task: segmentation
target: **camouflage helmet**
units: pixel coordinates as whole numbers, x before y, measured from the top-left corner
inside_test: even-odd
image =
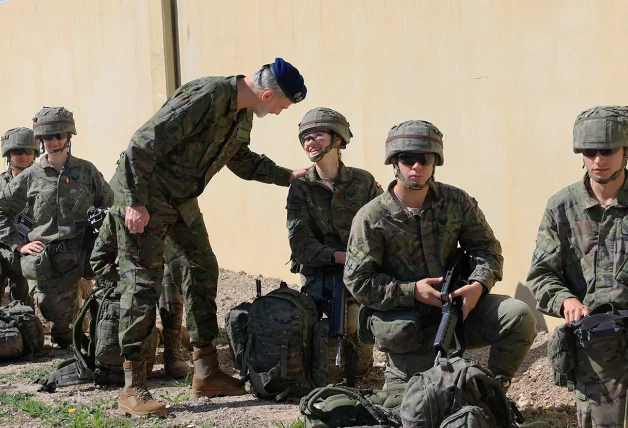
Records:
[[[10,150],[21,149],[33,149],[38,157],[39,155],[39,145],[35,139],[33,131],[31,129],[23,127],[10,129],[2,136],[1,141],[2,157],[8,157]]]
[[[75,135],[77,134],[73,117],[73,113],[63,107],[43,107],[35,116],[33,119],[33,129],[35,137],[40,137],[44,135],[50,135],[58,133],[70,133]]]
[[[420,120],[411,120],[403,122],[392,127],[389,132],[385,145],[385,165],[391,164],[392,157],[399,153],[409,151],[423,151],[437,154],[436,165],[441,167],[444,163],[442,134],[438,128],[429,122]]]
[[[339,135],[344,142],[339,147],[344,149],[353,136],[350,129],[350,124],[344,116],[338,112],[329,108],[319,107],[307,112],[299,124],[299,139],[303,145],[303,135],[316,130],[325,130],[332,131]]]
[[[584,111],[578,115],[575,121],[573,131],[573,149],[574,153],[578,153],[584,149],[610,149],[620,147],[628,147],[628,106],[597,106]]]

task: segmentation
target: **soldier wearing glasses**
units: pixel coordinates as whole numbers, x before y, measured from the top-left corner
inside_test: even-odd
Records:
[[[23,275],[29,280],[30,288],[36,290],[38,304],[43,316],[51,323],[51,341],[61,347],[68,347],[72,342],[71,322],[77,303],[77,284],[83,275],[79,261],[83,229],[74,228],[74,221],[87,219],[87,211],[90,206],[109,206],[113,201],[113,193],[97,168],[89,162],[70,155],[70,137],[77,134],[72,112],[62,107],[45,107],[34,116],[33,125],[34,135],[41,143],[46,152],[40,162],[25,170],[6,185],[0,195],[0,243],[14,251],[21,253],[21,266]],[[34,220],[32,230],[26,239],[19,234],[15,222],[16,217],[27,206]]]
[[[582,155],[586,172],[583,179],[561,190],[549,199],[540,225],[527,284],[536,297],[538,309],[545,314],[564,319],[568,325],[579,322],[591,312],[613,307],[619,313],[628,309],[628,186],[625,169],[628,156],[628,106],[600,106],[583,111],[576,119],[573,131],[573,152]],[[625,427],[627,399],[628,373],[626,369],[628,358],[628,340],[625,333],[603,335],[592,334],[588,339],[574,340],[574,347],[561,350],[559,335],[566,327],[560,327],[549,344],[549,356],[554,368],[557,383],[575,390],[578,422],[580,427]],[[563,385],[560,374],[565,376]]]
[[[435,167],[444,164],[442,133],[431,123],[413,119],[397,125],[390,130],[385,146],[385,164],[393,165],[396,178],[382,194],[364,206],[357,214],[353,222],[349,239],[344,275],[345,283],[357,301],[371,310],[370,327],[376,346],[387,354],[386,385],[405,383],[412,376],[433,366],[434,358],[433,343],[441,317],[440,290],[449,261],[459,245],[470,254],[471,274],[466,285],[453,292],[450,297],[462,297],[465,322],[465,340],[467,348],[491,346],[488,366],[506,388],[525,357],[536,335],[536,322],[531,310],[524,302],[504,296],[489,294],[493,285],[502,278],[502,263],[501,248],[476,201],[461,189],[434,180]]]
[[[39,154],[39,144],[35,139],[32,129],[22,127],[12,129],[6,132],[1,140],[2,156],[7,159],[8,169],[0,175],[0,192],[4,189],[11,180],[33,164],[35,159]],[[28,284],[21,271],[20,260],[20,253],[13,251],[10,247],[0,244],[0,259],[2,267],[2,276],[0,286],[0,296],[4,295],[5,286],[8,282],[10,288],[11,300],[18,300],[27,305],[33,305],[28,289]]]

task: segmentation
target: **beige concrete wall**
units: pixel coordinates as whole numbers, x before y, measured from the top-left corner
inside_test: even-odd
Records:
[[[370,170],[383,185],[391,180],[393,172],[382,164],[384,142],[389,128],[395,123],[416,117],[434,122],[445,134],[445,165],[437,170],[438,179],[464,188],[477,199],[505,249],[505,277],[497,291],[525,298],[524,282],[544,204],[550,195],[582,176],[581,160],[570,152],[573,119],[582,110],[596,104],[628,103],[628,57],[623,53],[628,45],[628,3],[622,0],[600,2],[563,0],[506,1],[350,0],[340,1],[266,0],[180,0],[178,4],[181,82],[205,75],[247,73],[281,55],[301,69],[309,90],[307,99],[279,116],[255,121],[251,147],[286,166],[299,167],[309,164],[296,139],[297,123],[308,109],[323,105],[336,109],[348,116],[355,138],[343,156],[347,164]],[[286,189],[242,181],[226,170],[210,186],[201,199],[212,241],[222,267],[289,278],[285,263],[290,255],[284,225]]]
[[[43,106],[62,105],[74,112],[78,135],[72,139],[72,152],[78,156],[91,160],[101,171],[108,180],[112,175],[120,152],[125,149],[132,134],[167,98],[161,1],[89,0],[13,0],[0,5],[0,126],[0,133],[17,126],[32,126],[32,117]]]
[[[343,156],[348,165],[366,168],[384,185],[392,179],[392,171],[383,165],[383,147],[388,129],[395,123],[415,117],[432,121],[445,133],[445,165],[437,170],[438,179],[464,188],[477,199],[503,245],[506,262],[504,280],[497,290],[526,299],[523,284],[534,245],[536,230],[547,197],[582,176],[581,161],[570,149],[572,121],[580,111],[594,104],[627,104],[628,82],[625,78],[628,62],[624,47],[628,45],[628,3],[622,0],[593,1],[411,0],[178,0],[177,5],[179,53],[182,83],[201,76],[248,73],[281,55],[301,69],[309,89],[307,100],[279,115],[255,121],[252,148],[286,166],[303,167],[309,164],[296,139],[297,123],[308,109],[323,105],[337,109],[349,118],[355,138]],[[171,40],[168,35],[169,0],[12,0],[0,4],[0,133],[14,126],[30,126],[33,114],[45,105],[63,105],[75,112],[78,133],[72,149],[78,155],[92,160],[108,179],[113,173],[115,161],[134,131],[160,106],[173,86]],[[284,264],[289,258],[284,208],[287,189],[239,180],[226,169],[215,178],[201,199],[212,243],[222,267],[295,280]]]

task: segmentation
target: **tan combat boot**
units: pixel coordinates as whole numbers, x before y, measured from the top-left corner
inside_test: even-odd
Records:
[[[184,377],[193,373],[192,366],[188,365],[181,351],[181,340],[182,332],[181,328],[175,329],[167,328],[163,328],[163,340],[164,350],[163,355],[165,370],[166,374],[175,379]]]
[[[125,385],[124,390],[120,395],[118,407],[121,412],[133,417],[156,416],[165,416],[167,412],[165,404],[153,399],[147,388],[146,374],[144,361],[125,361],[123,365],[125,380]]]
[[[240,380],[232,377],[221,371],[219,365],[215,346],[211,346],[204,348],[195,350],[193,356],[195,373],[193,377],[191,398],[225,396],[234,396],[246,394],[246,390],[240,384]]]

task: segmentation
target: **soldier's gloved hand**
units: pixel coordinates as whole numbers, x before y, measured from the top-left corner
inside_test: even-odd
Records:
[[[564,301],[562,308],[563,315],[568,325],[574,322],[580,321],[582,318],[590,313],[590,309],[584,305],[576,298],[569,298]]]
[[[462,287],[450,293],[449,298],[452,299],[458,297],[462,297],[462,308],[463,320],[465,320],[473,308],[474,309],[483,293],[483,285],[479,282],[473,282]]]
[[[443,276],[438,278],[426,278],[422,280],[416,282],[414,292],[414,299],[420,302],[438,307],[442,307],[442,303],[440,299],[440,291],[435,290],[434,286],[440,286],[444,280]]]
[[[145,206],[130,206],[126,208],[125,217],[125,224],[131,233],[144,233],[144,228],[148,223],[150,219],[150,214]]]
[[[23,244],[16,247],[16,250],[22,254],[26,255],[30,255],[42,252],[45,247],[43,242],[39,241],[34,241]]]
[[[295,180],[304,176],[307,172],[308,168],[303,168],[301,169],[293,170],[289,178],[289,184],[291,185]]]

